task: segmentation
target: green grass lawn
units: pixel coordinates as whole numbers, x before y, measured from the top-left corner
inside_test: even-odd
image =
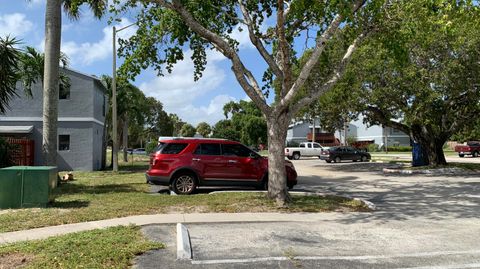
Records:
[[[143,253],[149,250],[164,248],[163,244],[148,241],[142,234],[139,227],[131,226],[119,226],[106,229],[88,231],[53,237],[43,240],[30,241],[0,246],[0,268],[93,268],[126,268],[130,267],[135,256]]]
[[[240,193],[199,194],[187,196],[155,195],[149,194],[150,186],[145,181],[144,173],[148,163],[144,160],[138,160],[130,164],[121,164],[121,172],[113,173],[109,171],[85,172],[74,172],[74,181],[61,184],[55,191],[57,199],[46,208],[42,208],[7,210],[0,211],[0,232],[6,232],[41,227],[106,219],[135,215],[164,213],[221,212],[310,212],[337,211],[366,211],[366,206],[359,202],[337,197],[314,197],[294,196],[292,205],[287,209],[277,208],[275,203],[263,193],[248,192]]]

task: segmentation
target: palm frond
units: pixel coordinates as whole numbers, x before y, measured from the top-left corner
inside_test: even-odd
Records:
[[[17,95],[16,90],[16,83],[19,79],[19,67],[20,55],[20,51],[15,47],[21,43],[18,39],[9,37],[8,35],[5,39],[0,37],[0,113],[3,115],[8,107],[8,103],[13,97]]]

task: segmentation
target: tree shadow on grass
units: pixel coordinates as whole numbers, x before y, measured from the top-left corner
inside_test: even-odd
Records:
[[[52,202],[47,206],[50,208],[81,208],[88,207],[90,203],[89,201],[79,200],[75,200],[71,201],[56,201]]]
[[[121,193],[140,192],[132,185],[144,185],[145,183],[131,183],[127,184],[106,184],[91,186],[92,185],[76,184],[68,184],[62,185],[58,188],[54,190],[56,195],[71,194],[94,194],[117,193]]]

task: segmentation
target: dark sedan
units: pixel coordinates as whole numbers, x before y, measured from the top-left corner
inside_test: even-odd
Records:
[[[324,160],[328,163],[331,163],[332,161],[336,163],[340,162],[344,160],[360,161],[365,162],[370,160],[371,156],[369,153],[360,151],[357,149],[350,147],[341,146],[339,147],[332,147],[326,150],[323,150],[320,156],[320,160]]]

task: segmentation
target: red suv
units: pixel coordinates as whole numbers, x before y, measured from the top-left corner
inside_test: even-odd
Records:
[[[162,141],[156,149],[150,156],[150,165],[149,169],[146,173],[147,182],[153,184],[170,186],[176,194],[191,194],[199,186],[252,186],[264,189],[268,186],[268,160],[238,142],[216,139],[174,139]],[[287,186],[290,188],[297,184],[297,174],[292,163],[286,160],[285,165],[287,176]]]

